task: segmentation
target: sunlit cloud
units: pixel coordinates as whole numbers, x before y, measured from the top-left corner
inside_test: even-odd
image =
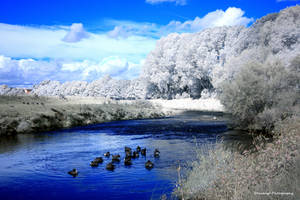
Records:
[[[88,38],[89,36],[89,35],[84,29],[82,24],[80,23],[73,23],[70,28],[70,30],[62,40],[66,42],[78,42],[85,38]]]
[[[201,17],[203,18],[197,17],[193,20],[188,20],[184,22],[176,21],[172,21],[166,26],[163,28],[168,32],[197,32],[207,28],[222,26],[230,26],[241,25],[246,26],[255,19],[251,18],[244,17],[245,12],[239,8],[231,7],[225,11],[221,10],[217,10],[209,13],[203,17]]]
[[[206,28],[216,27],[221,26],[234,26],[239,25],[246,26],[255,20],[253,18],[249,18],[244,16],[245,12],[239,8],[230,7],[226,10],[217,10],[206,14],[203,18],[197,17],[193,20],[179,21],[171,21],[166,25],[162,25],[146,23],[138,23],[126,21],[117,21],[111,20],[110,23],[115,25],[114,29],[108,32],[108,36],[114,38],[126,38],[133,35],[138,35],[147,37],[158,38],[165,36],[173,32],[184,33],[184,32],[189,33],[198,32]]]

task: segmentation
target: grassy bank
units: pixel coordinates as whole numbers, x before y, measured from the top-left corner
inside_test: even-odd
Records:
[[[164,116],[164,113],[149,103],[144,101],[136,101],[129,103],[121,103],[103,98],[87,97],[69,97],[65,98],[51,97],[45,97],[31,96],[0,96],[0,135],[11,135],[19,133],[34,133],[55,130],[104,122],[108,121],[134,119],[155,118]]]
[[[241,149],[228,149],[224,143],[219,143],[199,150],[198,156],[198,160],[192,164],[192,168],[187,177],[176,190],[176,194],[182,199],[210,199],[214,200],[219,199],[265,199],[300,199],[300,189],[299,191],[300,178],[300,118],[290,118],[277,125],[275,130],[276,134],[273,142],[268,142],[262,137],[256,137],[253,141],[254,148],[240,152]]]

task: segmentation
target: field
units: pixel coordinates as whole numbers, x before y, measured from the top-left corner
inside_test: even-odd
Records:
[[[99,123],[108,121],[117,120],[137,119],[161,117],[166,115],[156,107],[152,106],[151,103],[144,101],[133,101],[129,103],[114,101],[109,99],[92,97],[65,97],[61,98],[57,97],[42,97],[29,95],[27,96],[0,96],[0,135],[10,135],[18,133],[33,133],[60,129]]]

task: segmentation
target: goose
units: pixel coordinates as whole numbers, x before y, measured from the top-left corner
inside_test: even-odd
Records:
[[[112,171],[115,169],[115,165],[111,162],[106,165],[106,169]]]
[[[76,177],[79,173],[75,168],[74,169],[68,172],[68,174],[73,175],[71,176]]]
[[[94,160],[95,161],[91,161],[90,166],[93,167],[98,167],[99,163]]]
[[[103,163],[103,158],[101,157],[96,157],[93,162],[102,163]]]
[[[118,154],[116,155],[112,155],[112,161],[115,162],[120,162],[120,155]]]
[[[149,170],[153,168],[154,166],[154,165],[149,159],[145,164],[145,168]]]
[[[141,149],[141,155],[146,156],[146,148],[142,148],[144,149]]]
[[[129,147],[126,147],[125,145],[125,152],[131,152],[133,150]]]
[[[90,164],[90,166],[94,167],[98,167],[99,163],[103,163],[103,158],[101,157],[96,157]]]
[[[130,152],[128,151],[125,152],[125,157],[132,157],[132,154],[130,150]]]
[[[138,158],[139,157],[139,153],[135,151],[134,150],[132,157],[133,158]]]
[[[124,160],[124,164],[127,166],[132,165],[131,158],[132,157],[126,157]]]
[[[160,155],[160,151],[157,149],[155,149],[154,153],[154,157],[158,158]]]

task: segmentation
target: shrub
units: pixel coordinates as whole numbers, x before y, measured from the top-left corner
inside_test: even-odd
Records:
[[[299,169],[300,165],[300,117],[292,117],[284,120],[276,125],[274,129],[278,136],[273,143],[267,143],[261,142],[262,136],[254,140],[253,144],[256,148],[256,152],[250,152],[246,150],[241,154],[231,149],[225,148],[225,143],[218,143],[217,145],[202,149],[198,154],[199,159],[192,164],[192,169],[183,183],[181,187],[177,188],[180,192],[175,192],[180,197],[186,199],[201,199],[205,200],[228,199],[243,199],[247,200],[262,199],[300,199],[300,192],[298,187],[300,178],[300,173]],[[291,193],[291,195],[278,195],[274,194],[266,195],[260,195],[257,193],[273,193],[279,192]]]
[[[241,68],[232,80],[224,82],[221,87],[222,93],[220,94],[220,98],[227,110],[231,112],[236,119],[238,124],[242,128],[254,130],[263,130],[269,133],[273,130],[275,123],[289,116],[299,114],[299,104],[300,94],[299,89],[300,71],[300,56],[298,56],[291,62],[289,67],[284,67],[282,63],[277,60],[270,62],[260,63],[254,62],[248,63],[241,67]]]
[[[300,192],[298,187],[300,178],[300,118],[299,114],[300,86],[300,56],[297,56],[288,67],[284,67],[279,61],[275,61],[262,63],[254,62],[248,63],[241,67],[232,80],[225,82],[222,86],[221,100],[227,109],[232,112],[236,119],[238,124],[243,128],[255,130],[264,130],[273,135],[273,143],[267,143],[268,140],[261,135],[259,135],[253,139],[252,149],[245,150],[241,153],[232,148],[228,149],[224,143],[219,143],[212,148],[204,149],[204,151],[199,151],[199,159],[192,164],[192,169],[185,180],[177,189],[182,193],[177,196],[187,199],[250,199],[300,199]],[[287,195],[281,195],[275,193],[290,193]]]

